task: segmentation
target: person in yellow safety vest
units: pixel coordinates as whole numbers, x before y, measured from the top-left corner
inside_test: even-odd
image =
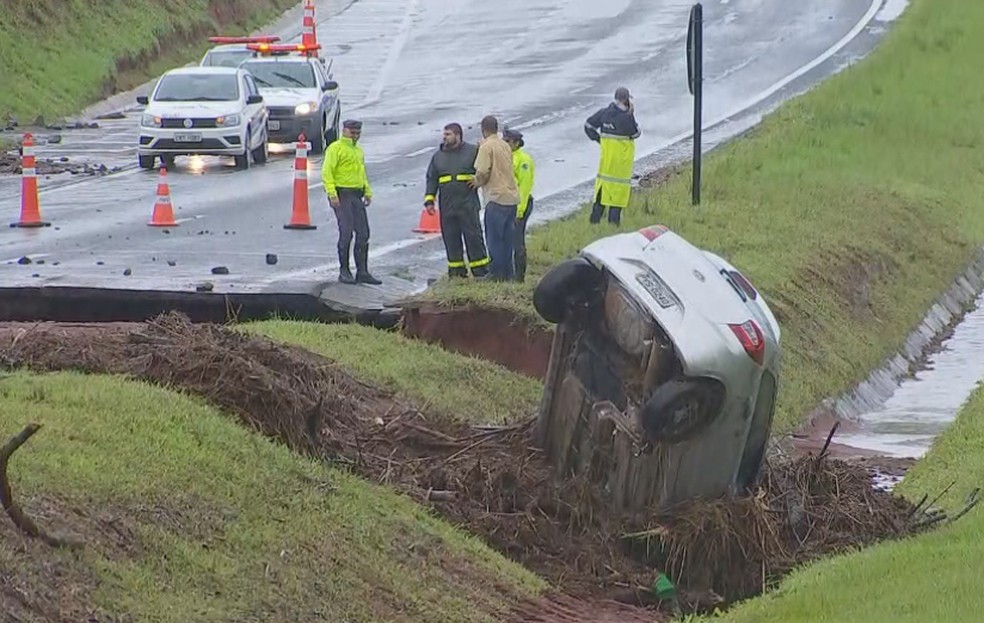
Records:
[[[361,135],[362,121],[346,120],[343,124],[343,137],[333,142],[325,152],[322,168],[322,181],[331,206],[337,217],[339,235],[337,246],[339,264],[339,281],[346,284],[359,283],[378,285],[382,282],[369,273],[367,266],[370,230],[366,210],[372,199],[372,190],[366,175],[364,152],[357,142]],[[353,278],[349,266],[349,253],[354,232],[355,238],[354,254],[358,274]]]
[[[535,164],[531,155],[522,149],[525,144],[522,133],[516,130],[506,129],[503,133],[503,137],[513,150],[513,166],[520,197],[517,209],[516,224],[514,230],[514,252],[515,280],[522,283],[525,279],[527,260],[525,234],[528,220],[533,208],[534,199],[532,195],[535,173]]]
[[[617,87],[612,103],[591,115],[586,121],[584,129],[590,139],[601,144],[601,155],[594,188],[594,203],[590,217],[591,224],[599,223],[605,208],[609,209],[608,222],[617,226],[621,224],[621,210],[627,207],[630,200],[635,151],[634,141],[642,134],[634,117],[634,104],[627,87]]]

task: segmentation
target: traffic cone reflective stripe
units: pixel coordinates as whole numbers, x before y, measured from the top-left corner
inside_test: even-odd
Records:
[[[307,0],[304,9],[304,14],[302,24],[302,44],[306,45],[315,45],[317,42],[317,38],[315,22],[315,9],[312,0]]]
[[[179,225],[175,220],[173,209],[170,196],[169,185],[166,179],[166,168],[161,166],[157,192],[157,198],[154,207],[152,218],[148,225],[153,226],[175,226]]]
[[[50,226],[50,223],[41,220],[39,201],[39,193],[36,172],[36,161],[32,134],[26,132],[22,144],[22,169],[21,206],[20,221],[10,224],[11,227],[34,228]]]
[[[289,223],[284,225],[285,229],[313,230],[318,227],[311,224],[308,195],[309,191],[307,172],[307,152],[311,144],[306,142],[302,133],[296,145],[296,152],[294,164],[293,199],[292,217]]]
[[[421,233],[440,233],[441,231],[440,216],[439,209],[435,209],[434,214],[430,214],[425,207],[421,213],[419,223],[417,227],[413,229],[414,232]]]

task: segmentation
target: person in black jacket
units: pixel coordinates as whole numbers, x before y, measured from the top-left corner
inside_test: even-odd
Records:
[[[474,277],[481,278],[488,276],[490,262],[485,243],[479,215],[481,205],[477,190],[467,183],[475,177],[475,162],[478,152],[478,146],[464,141],[462,127],[457,123],[450,123],[444,127],[442,144],[433,154],[426,173],[426,192],[423,206],[433,215],[436,199],[440,210],[441,230],[448,262],[448,274],[452,277],[468,277],[468,268]],[[468,255],[467,267],[464,257],[465,248]]]
[[[634,105],[627,87],[619,87],[614,94],[614,101],[590,116],[586,121],[584,131],[590,139],[601,144],[601,155],[594,188],[594,203],[590,217],[591,224],[599,223],[605,208],[609,207],[608,222],[617,226],[621,221],[621,211],[629,205],[635,153],[635,139],[642,135],[634,115]]]

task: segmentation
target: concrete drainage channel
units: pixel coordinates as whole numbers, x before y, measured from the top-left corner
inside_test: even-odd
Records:
[[[984,334],[984,246],[972,261],[931,308],[897,352],[854,388],[821,404],[813,414],[806,434],[813,442],[825,436],[834,422],[840,423],[833,445],[838,455],[872,461],[875,481],[881,488],[890,489],[899,482],[906,468],[928,450],[934,438],[950,424],[984,375],[984,358],[979,356]],[[886,464],[895,466],[887,471],[880,466]]]

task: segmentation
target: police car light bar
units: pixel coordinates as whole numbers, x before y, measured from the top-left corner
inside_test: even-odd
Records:
[[[246,46],[249,50],[259,52],[262,54],[284,54],[292,52],[314,52],[321,49],[320,44],[307,45],[302,43],[300,44],[285,44],[273,45],[266,43],[251,43]]]
[[[261,35],[263,36],[247,37],[249,36],[238,37],[216,36],[207,38],[209,42],[219,44],[229,44],[244,43],[248,44],[257,43],[272,43],[280,40],[280,37],[275,35]]]

